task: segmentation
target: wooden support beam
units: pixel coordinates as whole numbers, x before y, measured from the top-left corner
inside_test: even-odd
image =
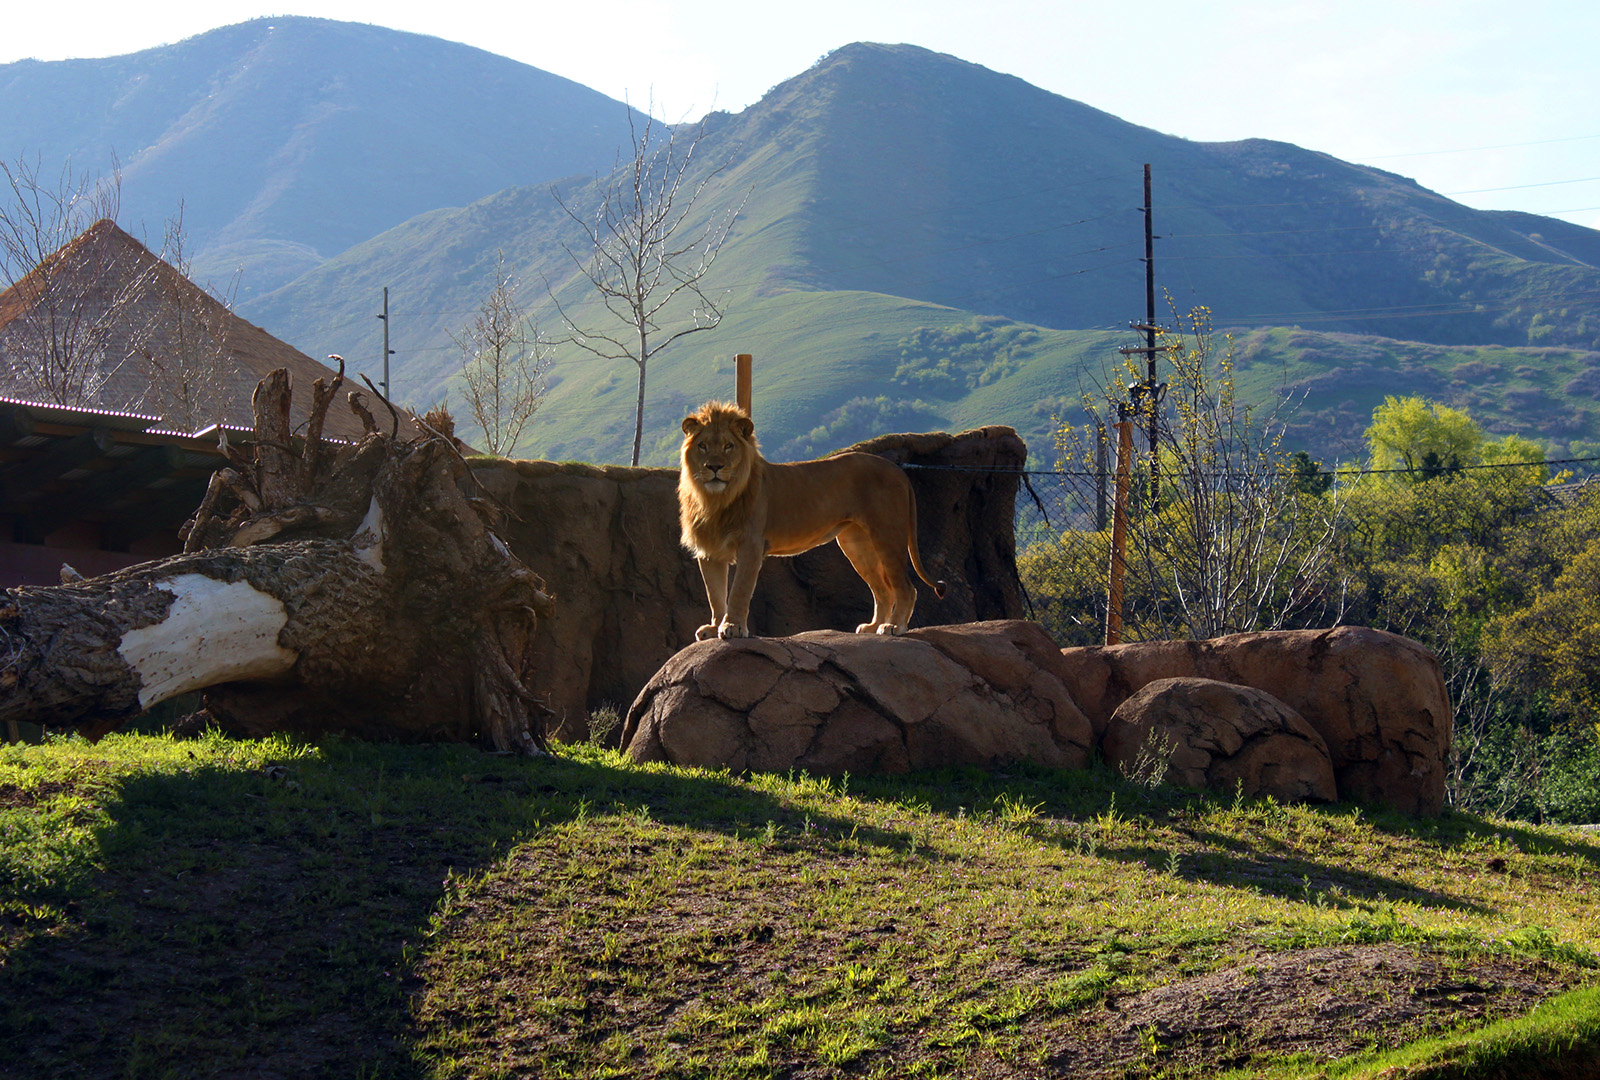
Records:
[[[753,415],[752,404],[752,368],[753,358],[752,354],[736,354],[735,359],[736,373],[736,403],[748,414]]]
[[[0,471],[0,498],[10,505],[38,499],[40,486],[58,478],[88,462],[105,455],[114,444],[110,430],[96,428],[54,443],[32,458],[12,464]]]
[[[1132,452],[1132,421],[1123,420],[1114,426],[1118,434],[1118,453],[1110,561],[1110,577],[1105,634],[1105,645],[1120,645],[1123,625],[1123,587],[1125,572],[1125,560],[1128,500]]]
[[[113,508],[132,494],[184,467],[184,455],[176,447],[150,447],[130,457],[115,467],[104,470],[34,508],[26,515],[29,531],[42,539],[61,527],[103,508]]]

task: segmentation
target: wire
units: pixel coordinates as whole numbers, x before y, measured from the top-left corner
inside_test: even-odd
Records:
[[[1475,147],[1424,151],[1379,155],[1357,155],[1361,161],[1389,160],[1404,158],[1443,155],[1535,146],[1600,139],[1600,133],[1590,135],[1561,137],[1550,139]]]
[[[1591,177],[1566,180],[1535,183],[1440,193],[1449,196],[1484,193],[1574,184],[1600,181],[1600,177]]]

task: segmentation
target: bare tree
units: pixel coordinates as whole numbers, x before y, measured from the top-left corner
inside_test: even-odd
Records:
[[[547,387],[547,377],[552,357],[551,345],[542,339],[536,327],[530,327],[516,296],[518,284],[506,270],[503,251],[497,251],[494,284],[471,324],[450,336],[462,353],[463,396],[490,453],[503,456],[516,447],[525,428],[542,403]]]
[[[233,287],[218,297],[191,280],[192,268],[184,225],[184,205],[180,203],[177,214],[165,223],[161,257],[175,273],[158,273],[155,283],[160,309],[146,353],[150,380],[160,396],[163,419],[191,433],[223,419],[240,369],[228,345],[228,325],[231,315]]]
[[[632,161],[620,162],[591,214],[578,213],[555,188],[551,192],[567,215],[585,231],[585,254],[566,249],[619,327],[581,330],[555,302],[576,344],[599,358],[632,361],[639,372],[632,464],[639,464],[643,428],[647,370],[651,358],[683,336],[717,327],[723,316],[720,299],[708,294],[704,282],[744,203],[696,217],[696,207],[708,186],[727,166],[726,161],[691,178],[694,156],[705,133],[704,122],[691,129],[668,127],[663,136],[648,113],[641,129],[629,109]]]
[[[130,360],[140,355],[149,318],[136,312],[144,289],[148,286],[148,268],[139,266],[137,252],[124,245],[113,224],[120,206],[120,174],[114,169],[108,177],[75,173],[69,163],[54,179],[43,174],[40,160],[22,158],[14,163],[0,161],[7,189],[0,189],[0,281],[9,291],[9,311],[0,311],[0,356],[12,391],[60,405],[137,406],[139,393],[126,382],[116,401],[106,399],[107,386]]]
[[[1103,385],[1084,397],[1089,424],[1059,427],[1056,446],[1076,525],[1028,548],[1021,561],[1032,592],[1051,609],[1046,615],[1064,638],[1083,639],[1078,629],[1101,623],[1110,541],[1104,509],[1107,468],[1102,442],[1114,413],[1128,415],[1137,430],[1148,430],[1151,410],[1157,410],[1159,494],[1137,496],[1129,524],[1124,591],[1126,629],[1129,639],[1180,638],[1203,639],[1231,633],[1333,623],[1343,614],[1344,584],[1334,568],[1341,510],[1339,495],[1309,484],[1281,443],[1289,402],[1281,401],[1262,417],[1236,397],[1230,343],[1218,348],[1203,307],[1189,314],[1184,333],[1163,332],[1158,343],[1170,346],[1171,382],[1162,396],[1144,392],[1143,373],[1131,365],[1106,375]],[[1149,458],[1138,465],[1134,492],[1149,493]]]
[[[1340,505],[1334,495],[1308,496],[1282,445],[1289,400],[1282,398],[1262,416],[1236,397],[1231,338],[1218,348],[1204,307],[1174,320],[1188,331],[1175,334],[1168,408],[1158,419],[1164,437],[1159,456],[1164,499],[1149,507],[1136,531],[1132,557],[1145,577],[1171,600],[1169,606],[1152,608],[1166,633],[1200,639],[1253,630],[1281,629],[1303,619],[1337,610],[1343,597],[1327,575],[1334,557]]]

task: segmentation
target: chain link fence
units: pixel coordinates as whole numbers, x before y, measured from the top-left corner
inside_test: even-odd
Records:
[[[1405,611],[1377,569],[1398,559],[1432,558],[1455,542],[1484,543],[1515,522],[1582,497],[1600,458],[1406,470],[1295,469],[1285,457],[1268,468],[1188,469],[1152,476],[1147,459],[1128,475],[1122,639],[1203,638],[1244,631],[1326,626],[1354,622],[1414,633],[1417,613]],[[1118,485],[1111,470],[1058,470],[1024,472],[1015,517],[1018,569],[1031,614],[1064,646],[1105,642]]]

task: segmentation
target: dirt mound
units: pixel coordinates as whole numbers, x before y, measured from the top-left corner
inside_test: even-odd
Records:
[[[1386,944],[1348,947],[1323,947],[1263,956],[1252,961],[1108,1002],[1090,1027],[1079,1029],[1050,1061],[1060,1074],[1092,1078],[1242,1067],[1261,1054],[1305,1054],[1324,1062],[1377,1046],[1397,1046],[1433,1032],[1524,1013],[1545,997],[1569,987],[1571,981],[1551,965],[1526,959],[1463,959]]]

